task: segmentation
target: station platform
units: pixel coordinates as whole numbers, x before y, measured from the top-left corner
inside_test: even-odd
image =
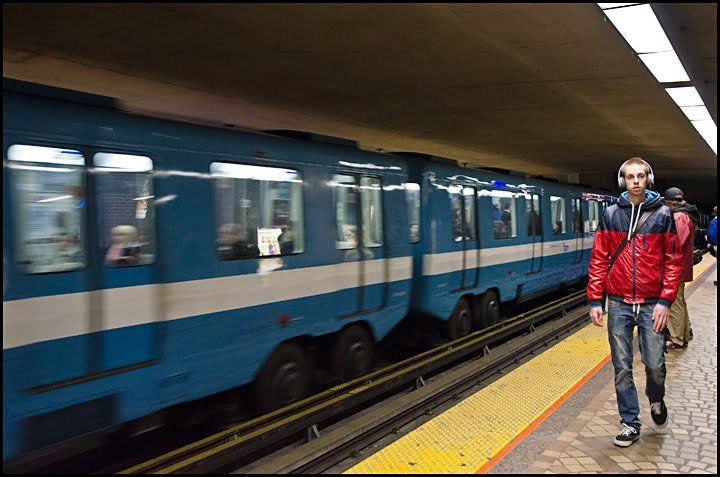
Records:
[[[639,441],[627,448],[616,447],[612,441],[622,428],[616,402],[606,323],[602,328],[588,325],[484,388],[439,414],[346,470],[348,474],[403,473],[407,474],[466,473],[717,473],[717,287],[713,285],[717,272],[716,259],[706,254],[703,261],[695,266],[695,281],[686,285],[686,295],[694,337],[686,349],[667,351],[666,403],[670,414],[666,428],[656,428],[650,416],[645,390],[644,367],[636,348],[633,374],[641,406],[642,429]]]

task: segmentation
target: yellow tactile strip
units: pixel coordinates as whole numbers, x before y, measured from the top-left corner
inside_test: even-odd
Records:
[[[586,326],[540,355],[411,432],[344,473],[475,473],[540,417],[609,355],[609,347],[605,328]]]
[[[644,400],[645,376],[639,353],[635,353],[634,376],[640,399],[642,427],[639,442],[628,448],[617,448],[611,443],[620,426],[613,380],[608,381],[604,389],[596,395],[553,444],[548,447],[525,472],[529,474],[548,473],[554,474],[587,473],[623,474],[634,473],[668,473],[717,474],[717,290],[708,277],[702,282],[691,286],[695,289],[688,305],[695,336],[686,349],[669,351],[666,356],[667,377],[665,401],[668,407],[668,424],[666,428],[658,428],[653,425],[646,400]],[[695,277],[702,279],[701,274],[716,262],[707,258],[695,267]]]

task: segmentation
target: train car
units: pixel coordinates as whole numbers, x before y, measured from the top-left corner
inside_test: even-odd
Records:
[[[416,159],[422,159],[421,166],[411,167],[410,180],[419,185],[419,193],[414,205],[418,232],[414,238],[413,310],[429,314],[447,321],[448,335],[453,339],[494,324],[500,318],[500,303],[512,300],[520,302],[578,281],[587,276],[589,257],[598,220],[605,208],[616,199],[606,194],[583,186],[562,184],[492,171],[461,168],[445,158],[414,155]]]
[[[5,80],[3,96],[3,261],[3,461],[98,431],[111,429],[172,405],[200,398],[249,383],[261,411],[278,407],[306,395],[314,366],[325,366],[342,380],[369,371],[374,347],[408,312],[412,269],[404,187],[408,175],[405,159],[363,151],[328,137],[306,142],[268,134],[251,134],[119,113],[106,99]]]
[[[594,229],[610,197],[591,189],[490,171],[466,169],[447,159],[361,151],[352,141],[307,134],[243,132],[132,115],[117,110],[111,99],[4,79],[3,120],[3,463],[55,450],[80,439],[140,421],[170,407],[246,385],[259,409],[265,412],[301,398],[311,390],[311,373],[323,367],[340,381],[364,374],[372,367],[374,345],[414,310],[444,321],[452,338],[496,322],[501,302],[525,300],[585,277]]]

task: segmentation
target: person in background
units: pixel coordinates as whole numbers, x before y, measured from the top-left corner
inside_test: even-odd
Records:
[[[717,246],[717,206],[714,206],[712,214],[713,217],[708,226],[706,237],[709,247],[709,250],[712,256],[716,258]],[[714,280],[714,285],[717,286],[717,280]]]
[[[280,254],[285,255],[289,255],[294,253],[294,233],[292,227],[289,225],[282,227],[282,231],[278,238],[278,242],[280,246]]]
[[[137,234],[137,230],[134,226],[128,225],[118,225],[111,229],[112,242],[106,254],[105,261],[106,265],[119,266],[129,266],[136,265],[138,261],[139,246],[135,241]]]
[[[671,187],[664,192],[664,202],[673,211],[678,237],[678,248],[682,256],[682,271],[676,297],[670,309],[670,317],[667,328],[668,334],[665,346],[667,350],[681,349],[687,347],[689,342],[692,338],[689,315],[686,302],[684,297],[685,283],[693,281],[693,263],[695,224],[699,222],[700,217],[696,207],[686,203],[682,189]]]
[[[650,402],[650,414],[656,425],[662,427],[667,424],[668,412],[664,401],[666,376],[664,339],[663,332],[670,314],[670,307],[676,296],[681,272],[681,263],[675,251],[678,238],[672,211],[663,205],[659,193],[649,190],[655,181],[651,166],[638,156],[624,162],[619,169],[617,178],[620,189],[627,189],[621,195],[618,203],[607,208],[601,218],[590,257],[587,292],[590,305],[590,317],[594,325],[602,327],[604,298],[607,292],[608,333],[615,376],[617,403],[623,429],[614,439],[615,446],[628,447],[639,439],[641,425],[638,396],[633,377],[633,328],[638,327],[638,338],[646,375],[646,394]]]
[[[217,245],[217,250],[222,260],[234,260],[242,258],[251,258],[260,256],[260,251],[257,245],[248,239],[249,233],[238,225],[233,223],[222,224],[219,230],[219,237]]]

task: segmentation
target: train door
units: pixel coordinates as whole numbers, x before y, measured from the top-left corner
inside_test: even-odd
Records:
[[[573,253],[571,263],[575,265],[582,263],[584,253],[584,235],[585,237],[583,222],[583,213],[580,198],[572,198],[571,201],[572,227]]]
[[[339,252],[342,270],[340,274],[343,284],[338,312],[341,317],[375,310],[384,306],[386,299],[388,266],[385,257],[382,196],[382,184],[380,178],[372,176],[344,174],[335,174],[332,181],[336,219],[336,248]]]
[[[530,259],[529,274],[538,273],[542,270],[543,248],[542,216],[540,202],[540,195],[535,193],[526,195],[526,212],[528,237],[530,245]]]
[[[360,227],[362,232],[360,243],[362,252],[361,272],[362,294],[361,310],[366,312],[378,309],[384,306],[386,302],[388,287],[388,263],[386,257],[383,220],[382,185],[380,177],[366,176],[361,176],[360,181],[361,214]]]
[[[476,192],[474,188],[461,186],[450,186],[449,193],[452,218],[452,249],[462,257],[457,262],[461,267],[459,276],[454,285],[453,291],[476,287],[477,283],[479,260],[479,248],[477,228],[476,205]]]
[[[149,157],[105,152],[97,152],[93,158],[94,172],[93,176],[94,204],[90,211],[97,218],[94,233],[97,266],[96,278],[99,286],[92,299],[93,314],[92,327],[104,330],[97,345],[101,358],[97,360],[98,372],[146,363],[156,357],[157,346],[156,342],[160,300],[157,265],[155,258],[155,216],[153,202],[152,161]]]
[[[48,147],[13,143],[12,137],[4,137],[4,141],[11,144],[6,153],[8,173],[3,173],[4,195],[9,192],[11,200],[4,204],[3,213],[6,231],[13,230],[15,235],[4,242],[13,258],[8,265],[8,277],[4,282],[3,305],[3,352],[8,361],[7,376],[16,376],[21,380],[13,384],[23,388],[39,389],[89,374],[90,341],[87,334],[90,321],[90,286],[85,191],[86,187],[85,158],[81,152],[67,147]],[[11,359],[15,348],[25,349],[22,359]],[[6,204],[12,204],[11,211]]]

